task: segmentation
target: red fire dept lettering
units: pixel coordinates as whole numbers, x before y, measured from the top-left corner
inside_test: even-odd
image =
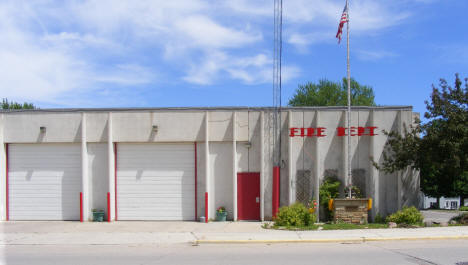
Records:
[[[352,127],[348,128],[344,127],[336,127],[336,135],[340,137],[349,135],[348,133],[352,136],[373,136],[377,135],[376,130],[379,127],[371,126],[367,127]],[[290,128],[290,132],[289,137],[322,137],[326,136],[326,128],[322,127],[318,127],[316,128]]]

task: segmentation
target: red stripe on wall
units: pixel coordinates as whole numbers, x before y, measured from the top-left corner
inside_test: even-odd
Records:
[[[83,222],[83,199],[82,192],[80,192],[80,222]]]
[[[196,221],[198,216],[197,209],[197,144],[198,143],[194,142],[194,156],[195,168],[194,166],[195,174],[195,221]]]
[[[110,192],[108,192],[107,195],[107,221],[110,222],[111,222],[111,212],[110,197]]]
[[[115,219],[117,222],[118,218],[117,203],[117,143],[114,143],[114,175],[115,181],[114,185],[115,191]]]
[[[6,145],[5,143],[6,155],[6,162],[5,160],[6,166],[6,221],[10,220],[9,219],[9,147],[8,142]]]

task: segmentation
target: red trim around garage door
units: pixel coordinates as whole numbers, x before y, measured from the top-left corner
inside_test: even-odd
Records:
[[[195,218],[194,216],[195,222],[197,219],[197,214],[198,216],[197,209],[197,142],[194,142],[194,159],[195,167],[194,165],[195,185]]]
[[[8,142],[6,145],[5,143],[6,157],[6,162],[5,160],[6,166],[6,204],[6,221],[9,221],[9,147]]]
[[[111,211],[110,192],[107,192],[107,221],[110,222],[111,222]]]
[[[114,180],[115,196],[115,219],[117,222],[118,218],[117,203],[117,143],[114,143],[114,174],[115,182]]]
[[[83,195],[81,191],[79,195],[80,195],[80,222],[81,222],[85,221],[83,219]]]

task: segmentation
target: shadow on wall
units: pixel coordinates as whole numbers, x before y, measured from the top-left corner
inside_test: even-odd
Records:
[[[108,166],[107,144],[99,143],[94,143],[92,144],[88,144],[88,154],[90,158],[89,162],[91,166],[91,169],[89,173],[91,178],[90,181],[93,185],[90,185],[90,200],[91,210],[94,209],[104,210],[107,219],[108,214],[107,210],[107,193],[109,190]]]
[[[414,206],[418,207],[420,204],[420,190],[419,175],[418,171],[408,167],[402,174],[402,202],[403,206]]]
[[[210,211],[214,212],[218,207],[223,206],[225,207],[228,213],[227,219],[228,217],[231,221],[233,217],[233,192],[232,169],[232,143],[218,142],[212,142],[209,147],[211,168],[212,170],[211,175],[212,185],[214,188],[214,194],[209,194],[213,203],[210,207]]]
[[[343,195],[344,185],[346,177],[345,176],[345,172],[342,172],[343,154],[343,142],[346,137],[338,137],[332,129],[333,133],[333,137],[331,137],[330,143],[325,156],[324,163],[324,168],[327,169],[323,171],[323,177],[322,175],[320,183],[322,183],[324,177],[329,176],[337,178],[342,184],[340,187],[340,195]],[[344,122],[343,119],[345,115],[341,115],[340,119],[337,123],[332,126],[337,127]],[[327,137],[323,137],[318,141],[327,139]]]
[[[398,210],[398,177],[397,173],[388,174],[382,171],[378,171],[379,185],[379,204],[381,208],[378,212],[383,216],[386,216],[395,212]],[[395,117],[390,131],[394,131],[398,130],[398,121],[397,117]],[[379,156],[379,164],[382,164],[384,161],[382,153]],[[388,142],[388,138],[387,138],[384,146],[386,146]],[[388,150],[387,147],[385,147],[385,150]],[[386,208],[381,207],[385,205]]]
[[[296,193],[295,195],[296,201],[303,203],[305,205],[307,205],[309,201],[312,197],[312,188],[311,181],[312,183],[311,175],[312,175],[310,170],[297,170],[296,173]]]
[[[368,196],[367,191],[366,182],[367,184],[366,178],[367,180],[367,174],[366,176],[367,171],[366,170],[362,168],[357,168],[359,169],[353,169],[352,172],[352,185],[357,187],[360,191],[363,198],[365,198]]]

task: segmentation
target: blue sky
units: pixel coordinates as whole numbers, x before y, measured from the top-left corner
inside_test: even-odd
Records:
[[[228,0],[224,1],[180,0],[165,1],[151,0],[132,1],[118,0],[59,1],[43,0],[34,1],[3,0],[0,4],[0,95],[11,100],[32,102],[42,108],[73,107],[165,107],[188,106],[268,106],[272,104],[272,70],[273,0]],[[418,112],[425,112],[424,100],[428,99],[432,86],[442,77],[453,83],[455,73],[468,78],[468,40],[466,16],[468,0],[350,0],[351,51],[351,74],[358,82],[373,86],[378,105],[413,105]],[[284,0],[283,57],[283,102],[287,103],[299,84],[324,78],[339,80],[346,74],[346,52],[344,43],[338,45],[335,35],[345,0]]]

